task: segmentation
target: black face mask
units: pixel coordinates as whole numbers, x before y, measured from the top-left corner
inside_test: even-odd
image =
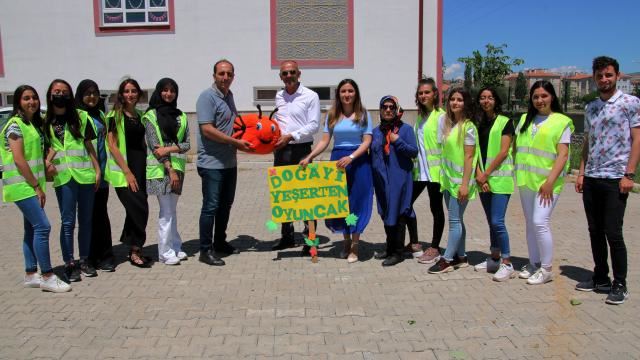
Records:
[[[69,102],[71,98],[69,95],[59,94],[55,94],[53,95],[52,96],[52,103],[55,107],[62,108],[66,108],[66,107]]]

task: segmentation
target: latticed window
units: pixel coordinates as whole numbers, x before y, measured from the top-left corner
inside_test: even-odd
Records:
[[[271,0],[271,10],[272,66],[278,66],[281,61],[291,59],[298,61],[299,65],[348,67],[353,66],[353,0]]]

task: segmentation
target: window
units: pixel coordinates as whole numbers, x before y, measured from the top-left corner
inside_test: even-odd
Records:
[[[4,77],[4,68],[3,57],[1,33],[0,31],[0,77]]]
[[[94,18],[96,34],[100,35],[113,33],[140,32],[152,33],[157,32],[174,32],[174,0],[94,0]]]
[[[324,67],[341,67],[352,68],[354,63],[354,0],[346,0],[316,1],[300,0],[271,0],[271,66],[276,67],[284,60],[296,60],[301,66]]]
[[[253,94],[254,104],[267,105],[274,106],[276,94],[282,87],[265,86],[263,87],[254,87]],[[334,98],[335,90],[335,86],[309,86],[309,88],[317,93],[319,97],[321,105],[331,105]]]

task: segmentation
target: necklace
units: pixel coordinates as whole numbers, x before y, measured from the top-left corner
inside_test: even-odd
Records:
[[[143,9],[144,7],[144,0],[139,0],[137,3],[137,5],[132,4],[135,3],[135,0],[127,0],[128,8],[131,9]]]
[[[108,0],[105,0],[106,3],[105,4],[107,9],[116,8],[121,8],[121,4],[120,0],[115,0],[115,2],[112,2]]]

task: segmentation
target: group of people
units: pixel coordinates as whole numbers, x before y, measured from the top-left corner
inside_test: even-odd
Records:
[[[567,169],[573,121],[562,113],[553,84],[544,80],[535,82],[529,92],[528,111],[515,121],[501,114],[501,100],[494,88],[481,88],[474,100],[467,89],[451,88],[443,108],[436,82],[430,78],[420,79],[414,95],[419,114],[413,127],[402,121],[403,111],[397,98],[388,94],[379,101],[379,120],[373,119],[362,103],[357,82],[346,78],[337,85],[333,104],[327,113],[321,140],[313,147],[313,137],[321,125],[319,95],[300,83],[301,72],[295,60],[282,62],[279,75],[285,87],[276,94],[277,119],[282,135],[275,145],[274,165],[308,165],[332,143],[331,159],[346,174],[350,211],[358,217],[354,224],[343,219],[326,219],[327,228],[344,236],[341,257],[351,263],[358,261],[358,243],[371,217],[374,193],[386,236],[386,248],[374,253],[384,266],[397,265],[408,251],[421,263],[430,265],[428,273],[439,274],[467,266],[464,213],[469,201],[479,196],[489,225],[490,257],[473,268],[492,273],[494,281],[504,281],[518,276],[534,286],[552,281],[553,245],[549,219],[561,193]],[[106,209],[109,182],[127,211],[121,241],[130,247],[129,262],[138,267],[150,267],[151,259],[142,253],[148,216],[147,195],[157,195],[160,207],[158,227],[158,261],[171,266],[186,258],[177,229],[176,206],[185,176],[185,152],[190,149],[186,115],[177,108],[178,87],[173,79],[160,79],[144,113],[136,109],[141,91],[137,82],[129,78],[121,83],[113,109],[106,116],[98,107],[99,86],[89,79],[79,83],[74,100],[69,83],[54,79],[46,94],[47,108],[45,119],[41,119],[38,93],[30,86],[21,86],[15,91],[13,116],[2,130],[3,200],[15,202],[24,215],[25,285],[52,291],[70,291],[51,271],[48,246],[50,226],[43,209],[45,177],[52,177],[61,211],[62,226],[60,238],[67,277],[78,282],[80,275],[95,276],[95,269],[114,271],[109,221]],[[597,57],[592,70],[601,97],[587,106],[585,129],[587,135],[576,190],[583,193],[595,266],[593,279],[576,285],[578,291],[608,291],[607,303],[620,304],[626,299],[626,251],[621,233],[624,210],[640,154],[640,101],[617,90],[618,63],[610,57]],[[237,112],[231,88],[235,73],[234,65],[224,58],[213,65],[213,85],[202,92],[197,101],[197,171],[202,180],[202,205],[199,222],[200,262],[216,266],[224,265],[223,256],[240,253],[227,240],[226,230],[235,194],[237,178],[237,150],[251,152],[251,143],[231,136]],[[510,241],[505,219],[509,199],[517,185],[525,219],[529,262],[517,273],[511,262]],[[418,224],[413,205],[426,187],[434,225],[430,245],[425,251],[419,241]],[[282,223],[280,238],[272,250],[281,250],[295,246],[293,223]],[[79,227],[79,262],[73,259],[73,233],[77,208]],[[446,218],[449,224],[446,251],[439,250]],[[614,280],[608,278],[607,245],[611,248]],[[408,228],[410,242],[404,245]],[[303,254],[310,253],[305,244]]]

